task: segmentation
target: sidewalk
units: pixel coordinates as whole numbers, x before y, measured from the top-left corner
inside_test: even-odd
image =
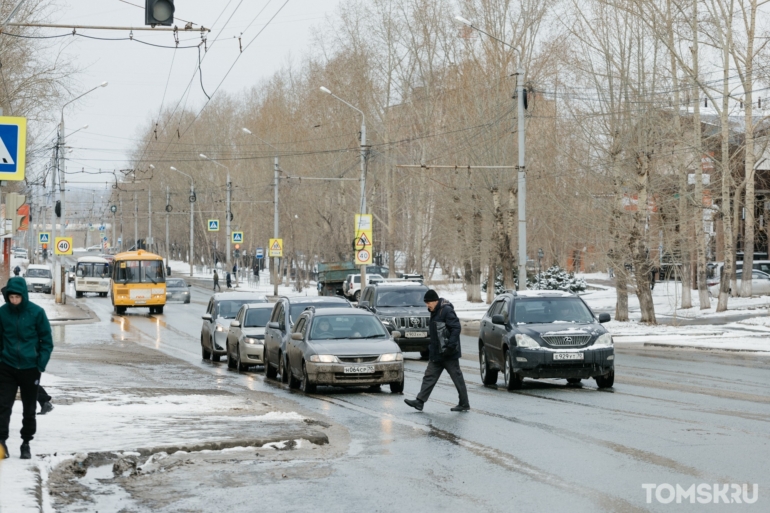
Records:
[[[66,299],[67,304],[57,304],[53,295],[30,293],[30,300],[44,309],[51,323],[68,323],[82,321],[93,321],[97,320],[95,314],[83,304],[68,295]]]

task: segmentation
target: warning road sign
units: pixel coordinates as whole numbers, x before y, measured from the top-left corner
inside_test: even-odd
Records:
[[[372,263],[372,253],[366,249],[356,251],[356,265],[368,265]]]
[[[279,258],[283,256],[283,247],[282,249],[283,244],[282,239],[269,239],[269,252],[268,256],[271,257],[279,257]]]
[[[50,233],[48,232],[40,232],[39,235],[39,243],[43,244],[44,243],[49,243],[50,239]]]
[[[72,237],[55,237],[55,255],[72,255]]]
[[[25,179],[26,136],[27,124],[26,118],[18,117],[0,117],[0,180],[19,181]]]
[[[356,248],[357,250],[364,249],[372,245],[370,238],[368,237],[366,233],[362,233],[356,240]]]
[[[219,231],[219,220],[215,219],[210,219],[212,220],[208,220],[208,231]]]
[[[234,231],[233,233],[232,231],[232,242],[235,243],[242,243],[244,238],[243,232],[238,231]]]
[[[366,214],[355,214],[355,248],[356,252],[361,250],[368,249],[369,253],[368,259],[371,259],[371,247],[373,244],[373,238],[372,215]]]

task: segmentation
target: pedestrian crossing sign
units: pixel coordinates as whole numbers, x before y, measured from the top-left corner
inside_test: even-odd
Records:
[[[281,258],[283,255],[283,243],[282,239],[269,239],[269,257],[276,257]]]
[[[0,180],[17,181],[25,180],[25,167],[27,128],[27,122],[26,118],[20,117],[6,117],[0,116]]]
[[[45,244],[49,243],[50,239],[50,233],[48,232],[40,232],[39,235],[39,243],[44,244]]]
[[[215,219],[212,219],[208,220],[208,231],[219,231],[219,220]]]
[[[232,234],[231,239],[233,243],[242,243],[243,241],[243,232],[239,231],[233,231]]]

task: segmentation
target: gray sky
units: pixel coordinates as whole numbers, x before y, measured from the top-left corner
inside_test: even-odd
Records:
[[[127,151],[133,146],[140,129],[157,116],[168,80],[168,87],[163,105],[173,107],[180,99],[195,70],[199,53],[194,49],[173,50],[152,47],[129,41],[103,41],[80,38],[61,38],[68,43],[67,51],[84,70],[76,78],[75,91],[79,94],[105,81],[109,82],[108,88],[100,88],[68,107],[65,112],[66,133],[71,133],[86,124],[90,127],[71,136],[66,143],[76,149],[69,155],[68,172],[84,169],[89,172],[127,168]],[[241,34],[244,46],[260,31],[286,0],[176,0],[175,20],[178,26],[185,26],[181,18],[213,29],[208,36],[209,51],[202,64],[204,86],[210,96],[240,52],[237,37]],[[291,0],[241,57],[219,91],[238,92],[269,76],[292,59],[298,59],[309,47],[312,28],[322,23],[326,15],[334,10],[340,0]],[[67,24],[125,26],[144,26],[144,10],[115,0],[58,0],[61,6],[54,23]],[[174,45],[172,32],[152,33],[136,31],[133,37],[156,44]],[[186,105],[201,108],[205,99],[196,74]],[[79,32],[90,36],[114,38],[128,37],[128,31],[104,31],[84,30]],[[200,41],[200,31],[180,32],[180,46],[197,45]],[[68,175],[68,181],[104,181],[112,177],[85,174]],[[67,33],[67,29],[46,29],[47,34]],[[41,131],[44,136],[55,127],[51,126]],[[144,0],[126,0],[144,6]]]

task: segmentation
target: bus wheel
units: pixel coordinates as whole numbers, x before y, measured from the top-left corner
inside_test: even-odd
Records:
[[[156,313],[159,314],[163,314],[164,308],[164,306],[163,305],[155,308]]]
[[[82,298],[82,292],[78,291],[76,291],[76,298]]]

